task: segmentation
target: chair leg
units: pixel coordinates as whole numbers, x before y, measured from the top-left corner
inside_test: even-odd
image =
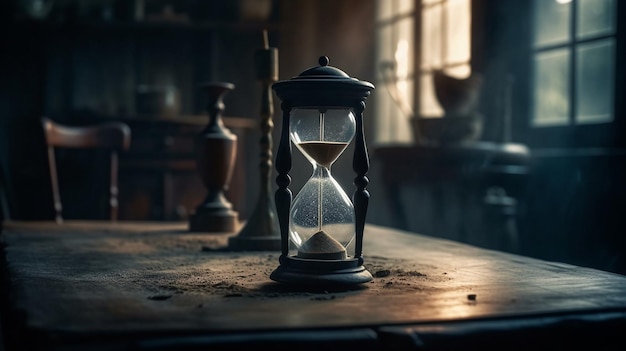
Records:
[[[112,221],[117,221],[118,215],[118,178],[117,180],[118,172],[118,158],[117,154],[114,150],[111,155],[110,176],[110,198],[109,202],[110,208],[110,216]]]
[[[54,208],[55,212],[55,220],[58,224],[63,222],[62,211],[62,206],[59,189],[57,173],[55,156],[54,147],[48,147],[48,159],[50,175],[52,191]]]

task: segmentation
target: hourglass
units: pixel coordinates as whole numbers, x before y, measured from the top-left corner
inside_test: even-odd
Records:
[[[290,137],[292,142],[313,165],[313,174],[296,196],[290,210],[290,240],[298,248],[297,257],[316,259],[331,259],[340,260],[348,258],[345,248],[353,240],[355,233],[354,208],[350,199],[337,181],[332,177],[331,166],[344,151],[354,137],[356,121],[350,109],[295,109],[291,112]]]
[[[324,56],[319,59],[319,66],[308,69],[292,79],[275,83],[273,88],[281,99],[283,116],[281,137],[276,159],[278,189],[275,196],[281,236],[281,248],[280,265],[270,276],[274,281],[304,285],[348,285],[364,283],[372,280],[372,276],[363,266],[362,241],[369,194],[366,188],[368,181],[366,175],[369,165],[363,130],[363,111],[365,107],[365,100],[374,86],[370,83],[351,78],[343,71],[328,65],[328,58]],[[353,168],[357,175],[354,181],[356,189],[351,199],[332,175],[331,169],[353,140],[355,142]],[[293,144],[312,164],[312,172],[310,177],[293,199],[290,188],[291,150]],[[349,253],[348,247],[355,249]]]

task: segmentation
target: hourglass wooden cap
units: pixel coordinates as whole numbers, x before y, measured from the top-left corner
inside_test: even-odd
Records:
[[[351,77],[343,71],[335,67],[329,66],[329,58],[322,55],[319,59],[319,66],[313,67],[304,71],[299,75],[290,79],[275,83],[272,87],[282,101],[289,102],[292,107],[351,107],[360,102],[365,100],[375,88],[373,84],[369,82],[356,79]]]

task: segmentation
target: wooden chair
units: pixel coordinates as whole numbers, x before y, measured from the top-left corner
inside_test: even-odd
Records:
[[[60,194],[56,161],[55,156],[55,148],[76,148],[80,149],[97,148],[110,150],[110,170],[109,203],[110,219],[116,222],[118,215],[118,188],[117,184],[118,168],[118,159],[117,152],[121,150],[128,150],[131,142],[131,131],[129,126],[120,122],[107,122],[92,126],[69,126],[60,124],[46,117],[41,117],[42,124],[46,141],[55,214],[56,223],[62,223],[63,219],[61,198]]]

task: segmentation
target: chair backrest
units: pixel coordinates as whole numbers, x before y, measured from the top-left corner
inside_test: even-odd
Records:
[[[55,148],[75,148],[79,149],[98,148],[110,150],[110,166],[109,203],[110,219],[116,222],[118,214],[118,188],[117,184],[118,168],[118,151],[129,149],[131,140],[131,131],[129,126],[120,122],[106,122],[91,126],[70,126],[60,124],[46,117],[41,118],[47,148],[51,182],[56,222],[61,223],[63,219],[62,207],[55,154]]]

